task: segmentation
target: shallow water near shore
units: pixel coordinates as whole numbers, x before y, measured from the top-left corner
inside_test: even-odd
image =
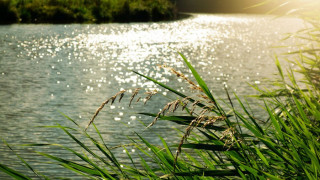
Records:
[[[264,84],[263,78],[272,78],[272,74],[277,73],[273,59],[274,52],[288,52],[288,48],[282,51],[271,46],[292,45],[299,43],[294,41],[279,41],[284,37],[284,33],[294,32],[304,26],[301,20],[293,18],[279,18],[275,19],[271,16],[259,15],[222,15],[194,14],[191,18],[170,22],[115,24],[30,25],[16,25],[0,26],[0,136],[10,144],[43,143],[59,143],[78,148],[62,131],[56,129],[39,127],[60,124],[66,126],[71,124],[59,112],[66,114],[78,122],[81,126],[85,127],[96,110],[102,102],[124,88],[130,93],[136,88],[140,87],[149,91],[156,90],[160,93],[145,105],[141,103],[133,103],[132,107],[128,107],[130,95],[125,96],[121,103],[106,106],[95,121],[106,141],[110,147],[130,143],[125,136],[130,136],[137,132],[147,139],[154,143],[159,143],[157,135],[163,135],[169,142],[174,143],[177,139],[172,138],[177,133],[169,128],[178,127],[170,122],[160,122],[155,126],[146,130],[139,120],[147,124],[151,122],[153,118],[136,115],[140,112],[157,113],[169,100],[174,100],[175,96],[169,93],[131,72],[131,69],[152,77],[182,92],[189,92],[188,85],[181,81],[167,71],[158,68],[158,65],[166,65],[174,68],[190,76],[190,73],[184,65],[177,52],[184,54],[202,76],[215,96],[225,98],[225,92],[222,87],[227,86],[230,92],[234,92],[240,95],[254,94],[254,90],[247,84]],[[38,163],[47,159],[36,159],[32,156],[34,148],[14,147],[20,155],[42,172],[50,177],[57,176],[74,176],[62,171],[57,166]],[[0,162],[16,169],[24,171],[14,154],[5,146],[0,145]],[[39,148],[43,151],[54,154],[63,154],[67,159],[70,155],[64,151],[45,148]],[[126,157],[120,148],[117,153],[119,157]],[[253,107],[259,117],[259,107]],[[7,177],[4,173],[0,173],[0,179]],[[134,154],[135,148],[127,148]],[[141,98],[147,96],[141,92]],[[89,132],[94,130],[90,127]]]

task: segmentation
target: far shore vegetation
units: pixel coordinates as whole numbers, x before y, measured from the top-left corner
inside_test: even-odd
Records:
[[[140,22],[157,21],[172,20],[177,18],[177,11],[174,3],[169,0],[0,0],[0,24],[27,23],[97,23],[120,22]]]

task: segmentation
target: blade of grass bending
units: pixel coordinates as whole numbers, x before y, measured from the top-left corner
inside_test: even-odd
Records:
[[[38,152],[37,153],[45,157],[49,158],[58,162],[62,164],[59,164],[63,166],[65,165],[74,169],[83,173],[90,174],[88,175],[98,176],[100,175],[99,171],[87,166],[83,165],[80,164],[75,162],[60,158],[46,153]]]
[[[295,167],[291,165],[296,163],[289,158],[284,157],[283,152],[280,151],[276,148],[281,148],[275,144],[267,139],[260,137],[258,137],[266,146],[280,158],[290,165],[291,166],[288,166],[293,168]],[[283,150],[282,148],[281,150]],[[295,170],[297,170],[296,168]]]
[[[121,173],[121,174],[125,176],[127,175],[123,172],[121,166],[120,168],[120,164],[117,164],[114,160],[106,151],[103,147],[105,147],[99,143],[94,139],[90,137],[89,137],[90,139],[96,146],[100,151],[101,152],[116,166]],[[101,161],[109,167],[114,171],[116,172],[118,171],[115,171],[114,167],[107,162],[103,159],[100,157],[98,157],[94,156]],[[110,152],[109,150],[110,154],[113,154]]]
[[[254,144],[254,147],[256,151],[257,154],[260,158],[267,166],[267,167],[271,167],[270,166],[266,158],[261,152],[259,149],[260,148],[257,148]]]
[[[232,110],[237,121],[239,132],[240,130],[240,134],[243,134],[242,129],[240,125],[239,120],[235,113],[235,109],[229,93],[227,88],[225,86],[224,88],[225,90],[230,104],[232,108]],[[228,124],[229,126],[230,122],[228,121],[226,121]]]
[[[183,98],[186,98],[187,96],[178,91],[177,91],[162,83],[157,81],[158,80],[153,79],[138,72],[134,71],[131,71],[149,80],[162,87],[174,93]],[[196,105],[200,107],[206,107],[205,105],[201,103],[197,103]],[[188,98],[189,101],[193,103],[195,102],[195,100],[191,98]],[[214,110],[213,111],[217,113],[219,113]],[[220,113],[219,114],[220,116]]]
[[[178,172],[173,175],[180,176],[190,176],[188,177],[197,176],[209,176],[216,177],[233,176],[239,176],[239,174],[237,170],[204,170],[202,171],[181,172]],[[172,176],[171,174],[168,174],[161,177],[162,178],[168,178]]]
[[[205,164],[206,167],[208,167],[208,169],[216,169],[214,162],[215,161],[210,161],[207,155],[207,151],[195,150],[195,151],[197,154]]]
[[[146,173],[147,171],[147,174],[146,175],[150,177],[148,178],[151,178],[150,175],[155,178],[158,176],[155,174],[155,173],[146,162],[143,157],[139,155],[141,161],[140,161],[142,166],[144,167]]]
[[[101,166],[95,163],[87,157],[82,155],[75,151],[67,147],[65,147],[61,145],[58,145],[61,147],[69,151],[78,157],[84,162],[88,163],[90,165],[94,168],[94,170],[98,171],[99,175],[101,173],[105,176],[110,176],[111,174],[105,169]],[[44,154],[46,153],[36,152],[39,154]],[[115,175],[117,174],[112,174]],[[49,156],[51,156],[50,154]],[[52,157],[54,157],[53,155]]]
[[[58,128],[63,127],[63,128],[75,131],[77,131],[77,129],[65,126],[58,125],[60,126],[56,125],[54,126],[35,126],[38,128]]]
[[[120,164],[117,160],[116,158],[108,147],[104,141],[104,140],[100,132],[94,123],[91,124],[94,126],[94,127],[100,138],[103,143],[104,147],[108,150],[109,154],[107,153],[105,154],[110,161],[122,172],[120,165]],[[85,133],[87,134],[86,131]]]
[[[161,115],[160,114],[159,119],[167,120],[182,121],[188,121],[196,119],[196,117],[194,116],[165,116]],[[137,114],[145,115],[153,117],[159,116],[157,114],[147,113],[139,113]]]
[[[137,168],[129,152],[126,148],[127,147],[123,146],[124,149],[131,162],[135,169],[137,169]]]
[[[234,94],[236,98],[240,104],[242,108],[249,117],[250,120],[252,120],[250,121],[254,123],[255,129],[257,129],[260,133],[264,135],[265,133],[261,127],[252,116],[247,110],[246,108],[240,99],[236,94]],[[241,113],[235,112],[235,113],[243,122],[244,118],[241,118],[243,116],[239,114]],[[240,115],[241,117],[239,117]]]
[[[82,176],[87,177],[85,178],[96,180],[96,178],[94,178],[92,174],[87,174],[70,166],[66,164],[58,164],[60,165],[67,169],[68,169],[75,172],[76,173],[80,174]]]
[[[218,135],[214,134],[213,132],[208,129],[204,129],[208,132],[205,132],[200,129],[198,129],[200,132],[210,140],[219,140],[220,142],[219,138],[220,139]],[[223,144],[222,141],[221,144]]]
[[[157,148],[157,147],[152,145],[145,140],[143,139],[141,139],[149,148],[155,156],[152,155],[144,150],[143,150],[141,145],[135,145],[136,147],[137,148],[143,153],[154,160],[154,162],[158,164],[161,168],[165,174],[168,169],[171,173],[173,168],[172,165],[174,162],[173,156],[171,153],[171,156],[164,153],[162,149]],[[184,165],[184,164],[178,162],[177,164],[177,168],[180,169],[186,169],[186,167]],[[135,142],[133,139],[129,138],[130,139],[134,142]],[[164,165],[167,167],[162,167]],[[142,136],[137,135],[140,137]]]
[[[167,89],[172,92],[182,97],[182,98],[186,98],[187,96],[169,87],[164,84],[159,82],[156,80],[142,74],[138,72],[134,71],[133,72],[155,83],[156,84],[157,84],[166,89]]]
[[[21,180],[20,179],[26,180],[24,179],[28,180],[30,180],[32,179],[27,176],[19,172],[14,170],[14,169],[9,168],[9,167],[2,164],[0,164],[0,171],[1,171],[7,174],[13,178]]]
[[[59,112],[59,113],[70,121],[74,123],[76,126],[80,127],[73,119],[61,112]]]
[[[207,128],[207,131],[208,133],[205,132],[200,130],[199,131],[204,134],[207,138],[211,140],[215,140],[217,144],[214,145],[220,145],[218,146],[222,145],[223,146],[224,144],[225,143],[219,140],[220,138],[209,130]],[[226,154],[231,155],[229,156],[234,156],[236,158],[240,160],[243,160],[243,158],[238,152],[232,151],[221,151],[224,152]],[[221,163],[225,163],[222,157],[219,155],[218,154],[220,151],[216,152],[218,151],[212,151],[220,161]]]
[[[120,168],[120,164],[116,159],[113,154],[110,150],[106,145],[103,140],[102,138],[102,140],[104,144],[103,145],[93,138],[85,131],[83,131],[83,132],[87,138],[89,138],[94,145],[96,145],[96,146],[100,151],[101,152],[116,166],[121,173],[121,174],[126,176],[127,175],[123,172],[121,166]],[[107,162],[99,156],[95,156],[95,155],[89,152],[91,154],[98,159],[104,163],[108,166],[113,170],[115,171],[115,169]],[[94,124],[94,127],[99,135],[101,139],[102,137],[100,133],[96,127]]]
[[[152,151],[157,157],[161,162],[160,164],[163,164],[168,170],[173,169],[173,160],[170,156],[163,153],[162,150],[161,150],[155,146],[151,144],[143,138],[138,134],[136,133],[137,135],[147,147],[149,147]]]
[[[213,162],[217,164],[222,164],[220,163],[224,164],[223,161],[222,162],[220,158],[222,158],[218,156],[217,153],[213,152],[214,154],[214,155],[210,153],[212,152],[206,151],[206,152],[209,157],[210,157]],[[212,163],[208,157],[207,160],[211,162]]]
[[[68,131],[65,128],[61,127],[60,128],[70,137],[79,145],[89,153],[102,162],[108,166],[110,166],[109,163],[104,160],[104,159],[97,155],[81,142]],[[108,173],[107,173],[89,159],[83,156],[71,149],[66,147],[63,147],[66,149],[70,151],[79,157],[83,160],[91,165],[97,169],[106,176],[108,176]]]
[[[224,145],[218,145],[202,144],[198,144],[191,143],[187,144],[183,144],[182,146],[183,148],[198,149],[208,150],[217,151],[225,151],[238,150],[238,148],[232,147],[227,147]],[[175,145],[173,146],[178,146],[176,145]]]
[[[180,53],[179,54],[187,65],[188,67],[191,71],[194,77],[203,91],[210,99],[211,100],[217,105],[216,101],[209,90],[206,84],[197,72],[193,67],[188,61],[184,55]]]
[[[238,160],[240,159],[237,159],[231,156],[230,159],[231,157],[232,161],[236,163],[237,165],[234,166],[239,166],[239,167],[244,169],[248,172],[254,175],[255,176],[257,176],[258,172],[259,171],[249,166],[246,166],[248,165],[241,163],[243,162]],[[244,163],[246,163],[245,161]]]
[[[174,159],[174,157],[172,153],[165,140],[160,136],[158,136],[162,142],[162,143],[164,146],[166,150],[166,151],[170,158]]]
[[[285,82],[285,80],[282,68],[281,67],[278,57],[276,55],[275,59],[275,63],[279,73],[280,73],[281,78],[284,84]]]
[[[3,143],[16,155],[25,166],[33,172],[36,176],[40,177],[38,173],[25,161],[22,157],[15,152],[7,142],[3,139],[2,138]],[[46,179],[45,175],[44,178]],[[43,176],[42,174],[41,176]]]
[[[192,116],[166,116],[160,115],[159,118],[159,120],[166,120],[174,122],[178,124],[187,125],[189,125],[190,124],[192,120],[196,119],[196,117]],[[212,125],[208,125],[204,128],[208,129],[212,129],[218,131],[224,131],[228,128],[226,127],[216,126]],[[147,113],[139,113],[137,114],[145,115],[153,117],[157,117],[158,116],[157,114]],[[199,126],[200,127],[204,125],[204,123],[200,123]]]
[[[144,177],[148,175],[147,174],[145,171],[135,168],[130,167],[132,166],[128,166],[124,164],[123,166],[126,168],[126,172],[130,173],[130,174],[134,176],[130,178],[136,179],[140,179],[139,180],[143,179],[140,177]]]
[[[183,152],[183,153],[186,157],[188,159],[187,163],[188,162],[194,167],[200,167],[201,165],[201,163],[197,160],[199,159],[197,159],[188,153],[187,152]]]
[[[170,168],[164,168],[163,165],[166,164],[163,160],[163,158],[159,157],[160,156],[151,149],[153,148],[148,149],[153,151],[151,152],[156,155],[155,156],[151,154],[145,150],[144,149],[141,145],[137,145],[136,143],[135,147],[144,154],[149,157],[153,160],[153,163],[156,163],[160,169],[164,172]],[[139,175],[148,176],[147,172],[143,173]],[[149,147],[148,145],[147,147]],[[158,152],[160,152],[159,150]]]
[[[280,126],[276,118],[269,108],[267,104],[266,105],[266,101],[265,103],[264,101],[266,109],[272,122],[273,126],[274,126],[277,133],[276,135],[280,135],[279,136],[282,141],[284,139],[282,131]]]

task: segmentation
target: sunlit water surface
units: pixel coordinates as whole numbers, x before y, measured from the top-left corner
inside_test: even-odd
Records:
[[[178,126],[169,122],[160,122],[155,126],[146,130],[139,120],[147,124],[151,122],[153,118],[137,115],[137,112],[157,113],[167,102],[175,99],[176,97],[133,73],[131,69],[152,77],[177,89],[187,94],[190,90],[185,82],[178,79],[168,71],[158,68],[158,65],[166,65],[181,71],[190,77],[190,73],[181,60],[177,52],[184,54],[196,68],[205,80],[215,96],[225,98],[224,85],[228,88],[230,92],[235,92],[239,95],[246,95],[255,93],[247,83],[263,85],[263,79],[267,77],[271,78],[276,71],[274,64],[273,57],[275,50],[272,46],[296,44],[298,42],[290,41],[279,42],[284,33],[293,32],[304,26],[300,20],[292,18],[274,18],[267,16],[239,15],[195,15],[191,18],[172,22],[148,23],[81,25],[77,24],[67,25],[20,25],[0,26],[0,136],[11,144],[42,143],[61,143],[73,148],[80,149],[61,130],[50,128],[44,128],[38,126],[50,126],[58,123],[66,126],[72,124],[59,113],[61,112],[69,116],[84,128],[102,102],[124,88],[128,93],[121,102],[106,106],[95,121],[107,143],[111,147],[131,142],[124,135],[132,136],[135,131],[153,143],[161,143],[157,136],[162,134],[169,143],[177,143],[176,132],[169,128]],[[14,146],[18,153],[37,169],[50,177],[63,176],[74,177],[73,174],[63,171],[57,166],[45,164],[46,158],[35,157],[33,150],[37,150],[53,154],[59,154],[68,159],[74,158],[70,154],[57,148],[40,147],[36,148]],[[144,90],[151,91],[156,90],[160,92],[146,104],[134,102],[131,108],[128,107],[131,92],[138,87],[144,88],[139,95],[145,97]],[[11,151],[6,146],[0,145],[0,162],[22,171],[26,171]],[[122,148],[113,150],[118,156],[128,160]],[[133,155],[137,152],[134,147],[126,147]],[[259,115],[259,107],[253,106],[253,110]],[[0,177],[6,178],[5,174],[0,173]],[[92,126],[88,131],[93,132]]]

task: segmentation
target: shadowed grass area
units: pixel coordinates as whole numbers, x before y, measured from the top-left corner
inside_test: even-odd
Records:
[[[189,78],[177,71],[172,69],[172,73],[190,85],[194,91],[182,93],[166,84],[161,83],[155,79],[136,72],[135,73],[153,82],[163,88],[176,95],[176,99],[166,104],[160,112],[142,112],[141,114],[155,118],[147,127],[156,126],[158,121],[169,121],[183,125],[184,129],[176,134],[181,138],[179,142],[170,147],[163,138],[158,136],[163,145],[154,145],[138,134],[128,137],[136,148],[138,152],[140,160],[134,160],[124,145],[117,148],[123,148],[130,162],[125,163],[122,159],[117,159],[111,149],[105,142],[103,136],[94,124],[95,118],[106,105],[114,103],[121,103],[122,97],[128,94],[125,90],[121,91],[104,101],[94,114],[87,127],[80,127],[76,121],[64,115],[74,126],[66,127],[58,125],[45,128],[58,128],[77,145],[82,149],[78,151],[59,144],[29,144],[24,146],[41,147],[39,146],[59,147],[72,153],[74,157],[82,160],[78,162],[38,151],[37,154],[48,158],[53,162],[58,162],[61,166],[86,178],[93,179],[246,179],[319,179],[320,169],[320,99],[319,79],[320,69],[320,55],[319,22],[316,14],[311,15],[309,10],[306,15],[302,16],[309,24],[307,28],[289,36],[307,40],[305,44],[300,46],[301,50],[287,55],[286,59],[295,64],[297,69],[283,69],[277,57],[274,62],[278,69],[278,78],[274,81],[275,89],[264,90],[260,87],[254,87],[262,94],[258,97],[265,104],[260,110],[269,116],[265,119],[257,119],[251,111],[250,106],[235,94],[231,95],[226,88],[226,101],[218,100],[201,76],[187,59],[180,53],[183,60],[192,73],[193,77]],[[0,170],[17,179],[28,179],[29,177],[0,163]],[[40,177],[47,178],[46,176],[38,173],[18,155],[23,164]],[[147,92],[145,99],[153,103],[151,97],[157,95],[155,92]],[[130,102],[136,99],[140,89],[136,89],[131,95]],[[95,135],[88,134],[87,128],[95,129]],[[297,73],[301,73],[304,79],[300,80],[295,78]]]
[[[175,5],[169,0],[91,0],[17,0],[2,0],[0,3],[0,14],[5,18],[1,18],[0,23],[4,24],[15,23],[93,23],[120,22],[142,22],[155,21],[172,20],[177,18],[177,11]]]

